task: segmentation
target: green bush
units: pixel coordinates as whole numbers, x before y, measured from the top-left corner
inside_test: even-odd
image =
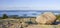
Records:
[[[5,19],[9,17],[5,14],[4,13],[2,19]]]
[[[58,18],[56,19],[60,21],[60,14],[55,16]]]

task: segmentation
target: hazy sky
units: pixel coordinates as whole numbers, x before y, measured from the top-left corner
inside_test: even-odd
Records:
[[[0,10],[59,10],[60,8],[60,0],[0,0]]]

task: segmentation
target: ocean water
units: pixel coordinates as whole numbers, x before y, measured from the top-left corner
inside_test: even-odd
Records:
[[[49,11],[45,10],[47,11],[43,10],[44,11],[38,10],[0,10],[0,16],[4,15],[2,14],[13,15],[24,16],[25,15],[30,16],[34,16],[34,17],[39,15],[45,12],[53,12],[55,14],[60,14],[60,11]]]

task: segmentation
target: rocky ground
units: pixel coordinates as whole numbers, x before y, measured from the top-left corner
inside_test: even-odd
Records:
[[[27,24],[23,22],[22,23],[17,19],[10,19],[12,20],[8,19],[10,20],[0,20],[0,28],[60,28],[60,25],[46,25],[34,24]]]

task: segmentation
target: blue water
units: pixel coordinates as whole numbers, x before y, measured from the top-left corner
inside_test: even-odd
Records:
[[[0,12],[0,16],[4,15],[2,14],[12,15],[16,15],[23,16],[25,14],[28,16],[36,16],[42,13],[34,12]]]
[[[4,15],[2,14],[13,15],[24,16],[25,13],[27,16],[37,16],[43,13],[44,12],[50,12],[48,11],[42,10],[44,11],[38,10],[0,10],[0,16]],[[50,11],[53,12],[56,14],[60,14],[60,11]]]

